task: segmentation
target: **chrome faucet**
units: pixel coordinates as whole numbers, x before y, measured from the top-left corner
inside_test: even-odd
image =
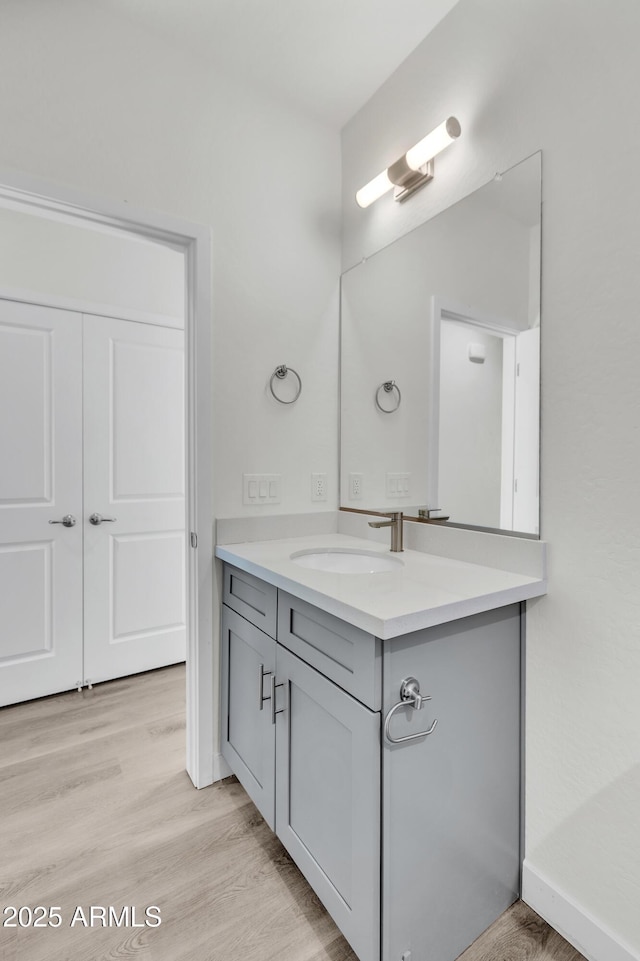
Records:
[[[368,522],[370,527],[375,528],[380,528],[391,527],[391,552],[403,552],[403,513],[399,511],[389,512],[390,513],[378,512],[374,512],[381,516],[391,518],[386,521],[374,521]]]

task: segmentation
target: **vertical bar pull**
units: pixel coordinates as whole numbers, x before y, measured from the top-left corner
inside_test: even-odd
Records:
[[[271,674],[271,722],[274,726],[276,722],[276,715],[284,712],[284,708],[276,711],[276,689],[279,688],[284,687],[284,683],[277,684],[275,674]]]
[[[269,696],[265,697],[263,693],[263,681],[264,677],[272,674],[272,671],[264,671],[264,664],[260,664],[259,669],[259,710],[262,711],[264,701],[271,700]]]

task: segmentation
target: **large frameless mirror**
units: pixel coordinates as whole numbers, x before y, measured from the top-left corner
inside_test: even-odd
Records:
[[[341,507],[358,510],[402,510],[406,516],[464,526],[539,536],[539,447],[541,183],[541,154],[535,154],[345,273],[341,282]]]

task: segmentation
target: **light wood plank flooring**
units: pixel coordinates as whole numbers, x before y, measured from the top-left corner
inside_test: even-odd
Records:
[[[57,928],[0,928],[0,961],[292,961],[358,961],[280,844],[270,831],[234,778],[197,792],[184,771],[184,667],[178,666],[104,684],[89,692],[65,694],[0,710],[0,906],[58,906],[64,922]],[[461,957],[463,961],[585,961],[522,902],[515,905]],[[162,919],[160,927],[70,927],[75,908],[81,905],[88,917],[90,906],[135,906],[138,923],[148,905],[160,906]]]

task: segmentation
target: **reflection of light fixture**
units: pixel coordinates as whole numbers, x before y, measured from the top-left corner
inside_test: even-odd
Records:
[[[356,201],[360,207],[367,207],[395,185],[395,200],[402,201],[422,185],[433,179],[433,158],[461,134],[460,122],[454,117],[450,117],[406,152],[403,156],[359,190],[356,194]]]

